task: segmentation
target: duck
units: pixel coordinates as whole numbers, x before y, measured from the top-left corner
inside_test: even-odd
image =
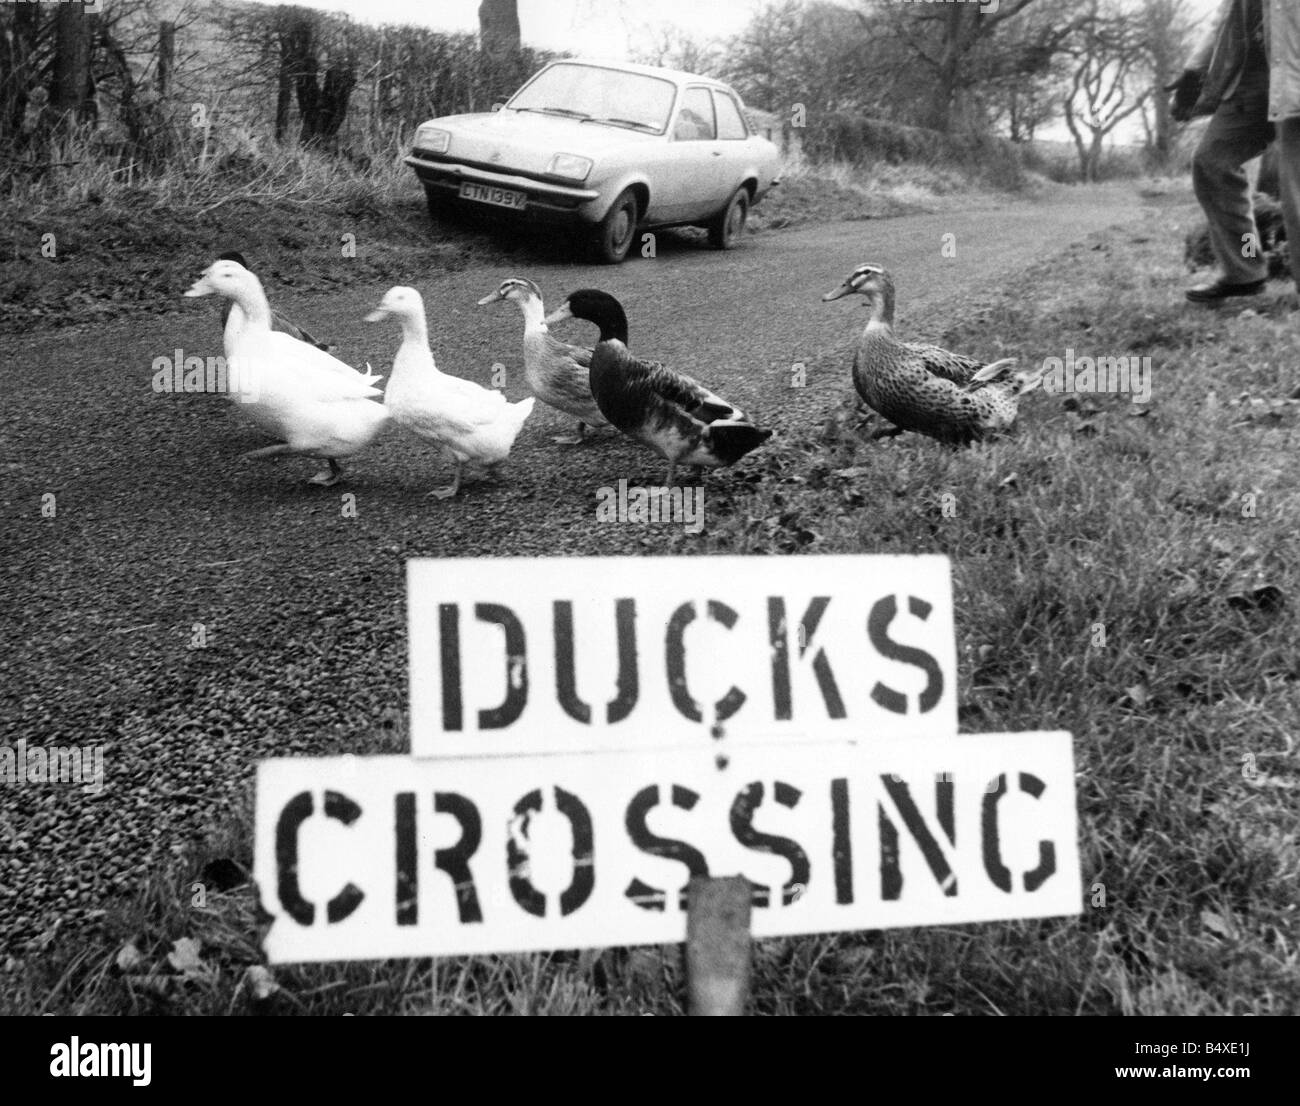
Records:
[[[890,272],[877,264],[863,263],[821,299],[826,302],[857,294],[867,298],[869,317],[856,349],[851,373],[856,390],[866,404],[894,424],[871,435],[877,438],[915,431],[951,445],[965,444],[1010,430],[1017,415],[1019,397],[1039,385],[1043,372],[1013,373],[1014,359],[1003,359],[988,363],[932,345],[900,342],[894,335],[895,286]]]
[[[756,427],[739,408],[718,396],[692,378],[658,363],[634,357],[626,347],[628,332],[626,313],[616,297],[596,289],[580,289],[570,294],[561,306],[544,320],[550,325],[572,317],[595,323],[601,333],[591,355],[590,388],[600,412],[618,431],[658,451],[668,462],[666,486],[673,487],[679,463],[708,468],[729,466],[764,443],[773,432]]]
[[[523,278],[508,278],[493,292],[478,301],[479,307],[506,300],[514,301],[520,308],[524,318],[524,363],[526,379],[534,394],[546,404],[578,419],[574,435],[558,436],[551,440],[562,445],[580,444],[588,428],[600,429],[609,425],[599,409],[590,390],[589,373],[592,354],[591,349],[562,342],[549,334],[541,289],[533,282]]]
[[[439,371],[429,345],[425,307],[420,293],[412,287],[396,286],[387,290],[377,308],[366,316],[368,323],[395,316],[401,326],[402,340],[395,356],[384,401],[395,423],[423,439],[439,445],[455,462],[453,484],[427,493],[442,500],[458,494],[465,464],[478,464],[493,472],[508,456],[535,403],[534,396],[511,404],[503,393]]]
[[[285,333],[294,338],[326,351],[331,348],[329,344],[320,342],[304,328],[296,325],[272,309],[271,316],[272,330]],[[226,345],[226,356],[230,356],[228,332],[232,335],[243,323],[243,313],[232,300],[225,300],[222,306],[221,315],[222,330]],[[228,251],[219,255],[217,259],[232,261],[251,271],[243,255],[237,251]],[[233,332],[230,323],[232,315],[235,320]]]
[[[343,470],[339,460],[354,456],[373,442],[391,419],[388,410],[373,399],[381,395],[368,365],[365,375],[308,343],[272,329],[272,312],[258,277],[234,260],[217,260],[184,294],[187,298],[218,294],[232,303],[243,314],[243,325],[231,329],[227,357],[228,366],[227,395],[253,423],[280,440],[277,444],[241,454],[240,460],[253,460],[291,453],[315,456],[328,464],[306,482],[329,487],[341,482]]]

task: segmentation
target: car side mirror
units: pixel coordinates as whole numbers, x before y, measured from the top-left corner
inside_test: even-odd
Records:
[[[504,101],[498,101],[492,105],[491,110],[493,112],[499,112],[504,106]]]

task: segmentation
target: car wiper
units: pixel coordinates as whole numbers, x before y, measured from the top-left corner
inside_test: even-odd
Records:
[[[582,121],[631,127],[649,131],[653,133],[658,133],[659,128],[640,120],[617,117],[603,117],[597,118],[589,116]]]
[[[526,110],[533,110],[550,114],[556,114],[568,117],[577,118],[584,121],[591,118],[589,113],[567,108],[551,106],[547,106],[537,109],[523,109]]]

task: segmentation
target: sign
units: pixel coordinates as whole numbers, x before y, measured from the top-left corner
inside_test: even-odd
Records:
[[[424,559],[408,561],[412,755],[422,758],[706,746],[715,725],[739,742],[854,740],[928,736],[957,733],[955,633],[948,561],[944,556],[858,556],[809,557],[579,558]]]
[[[825,745],[811,755],[804,744],[736,748],[720,771],[712,749],[539,756],[510,760],[421,760],[400,756],[275,759],[258,764],[255,869],[262,905],[274,918],[264,946],[271,962],[434,956],[679,942],[685,938],[685,889],[691,875],[745,875],[753,885],[752,931],[756,937],[1054,916],[1080,912],[1081,898],[1070,734],[1048,733],[931,736],[927,741]]]

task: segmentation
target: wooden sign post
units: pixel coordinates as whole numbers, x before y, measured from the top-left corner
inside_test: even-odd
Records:
[[[738,876],[727,878],[693,877],[688,887],[686,958],[690,1015],[700,1016],[738,1016],[744,1014],[748,997],[751,960],[750,922],[752,889],[747,879]]]

